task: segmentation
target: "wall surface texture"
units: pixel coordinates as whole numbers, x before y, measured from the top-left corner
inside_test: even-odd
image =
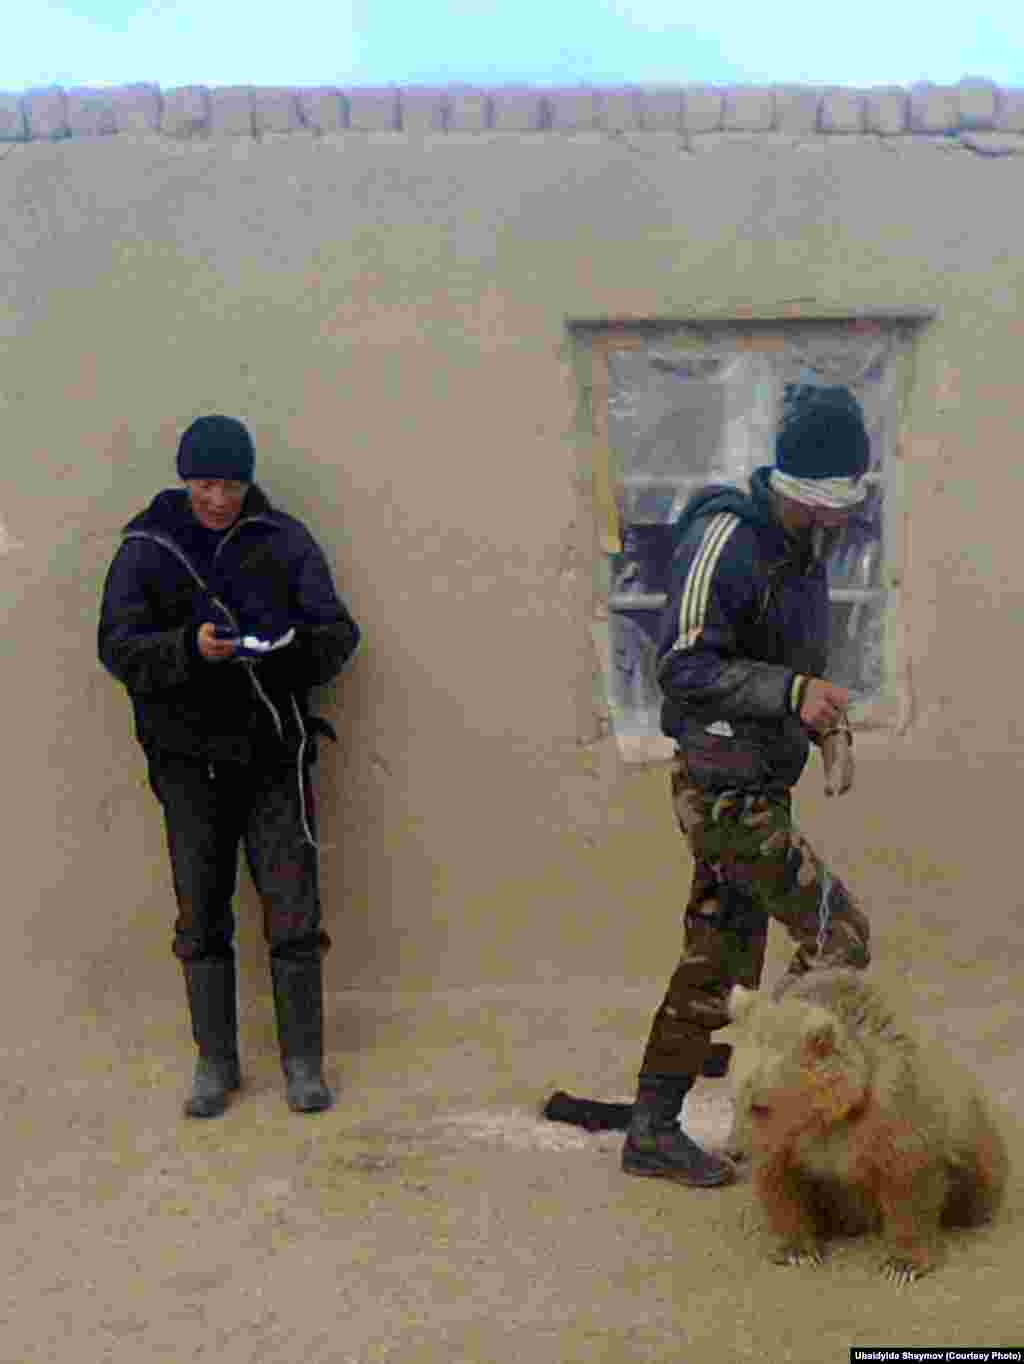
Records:
[[[803,780],[801,820],[865,897],[890,956],[921,942],[976,961],[964,919],[982,867],[1015,935],[1014,770],[1024,753],[1017,661],[1024,594],[1021,566],[1021,224],[1024,214],[1024,92],[971,83],[909,90],[182,90],[48,91],[0,98],[0,355],[0,571],[4,587],[6,943],[2,1008],[117,1015],[180,995],[169,947],[172,910],[162,831],[123,692],[95,661],[96,604],[121,525],[161,487],[171,485],[177,436],[196,415],[217,410],[244,418],[255,435],[260,484],[318,534],[366,638],[357,659],[321,702],[342,736],[320,769],[330,989],[660,976],[673,958],[686,869],[665,796],[664,770],[624,770],[595,705],[591,620],[595,543],[570,324],[581,319],[788,318],[934,312],[920,331],[902,430],[903,605],[913,705],[907,732],[864,739],[857,791],[826,806],[816,767]],[[265,970],[249,891],[240,934],[250,977]]]

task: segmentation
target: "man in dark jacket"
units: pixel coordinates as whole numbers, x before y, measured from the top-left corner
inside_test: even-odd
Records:
[[[210,416],[196,420],[181,438],[176,465],[186,488],[161,492],[127,527],[106,578],[98,636],[100,660],[130,693],[138,739],[147,757],[150,784],[163,810],[178,912],[172,949],[182,963],[198,1059],[185,1112],[200,1118],[224,1112],[229,1092],[240,1088],[232,900],[235,892],[239,843],[243,843],[262,910],[288,1103],[296,1111],[321,1111],[333,1101],[323,1078],[322,956],[330,944],[321,924],[315,821],[309,775],[318,735],[330,727],[309,715],[308,692],[335,677],[358,644],[360,630],[337,595],[322,551],[302,524],[274,508],[253,481],[254,447],[246,427],[230,417]]]
[[[671,786],[676,819],[694,857],[694,878],[686,908],[683,952],[649,1034],[622,1159],[624,1171],[708,1187],[734,1179],[731,1163],[699,1148],[677,1125],[685,1096],[709,1060],[711,1031],[727,1024],[726,1000],[733,983],[756,988],[760,981],[770,916],[784,925],[798,946],[788,971],[798,975],[813,966],[868,965],[869,920],[792,826],[791,790],[803,771],[811,742],[830,748],[839,742],[848,772],[842,790],[852,781],[846,690],[826,680],[829,613],[823,544],[841,529],[864,494],[862,478],[869,465],[869,443],[859,406],[847,389],[806,387],[791,391],[777,441],[775,467],[755,470],[748,494],[729,487],[709,487],[695,494],[682,515],[658,654],[663,729],[678,745]]]

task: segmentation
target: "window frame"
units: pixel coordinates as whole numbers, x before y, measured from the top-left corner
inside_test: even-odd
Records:
[[[738,351],[778,352],[784,350],[797,330],[818,329],[824,333],[887,334],[896,390],[893,441],[882,471],[869,476],[883,483],[884,506],[880,587],[869,590],[885,592],[881,691],[851,706],[850,721],[855,732],[891,738],[905,734],[914,709],[905,602],[906,548],[906,416],[914,380],[914,359],[922,327],[937,317],[933,310],[902,311],[876,310],[843,313],[748,316],[717,316],[661,321],[578,320],[569,324],[579,399],[578,429],[584,438],[581,479],[589,494],[595,537],[594,571],[590,634],[599,662],[594,691],[603,733],[615,735],[622,758],[628,763],[657,764],[671,760],[675,744],[668,736],[615,734],[607,684],[612,675],[611,613],[617,608],[610,590],[612,558],[622,551],[620,507],[617,502],[609,428],[610,352],[670,345],[674,350],[704,350],[727,335],[729,347]],[[863,589],[830,588],[832,600],[843,600]]]

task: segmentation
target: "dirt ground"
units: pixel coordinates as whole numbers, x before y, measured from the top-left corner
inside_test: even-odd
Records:
[[[1024,1345],[1021,1104],[1013,959],[984,966],[984,998],[979,997],[977,963],[930,958],[917,972],[912,991],[916,1015],[971,1061],[1005,1122],[1016,1167],[1008,1205],[994,1226],[950,1237],[944,1267],[912,1288],[895,1289],[877,1273],[878,1246],[869,1239],[840,1244],[820,1270],[777,1267],[765,1262],[748,1181],[718,1191],[691,1191],[620,1173],[618,1135],[594,1135],[537,1119],[537,1104],[557,1086],[607,1098],[628,1097],[635,1060],[663,981],[575,980],[564,986],[454,990],[428,995],[332,990],[328,1000],[329,1077],[339,1096],[333,1112],[294,1116],[284,1106],[267,999],[243,999],[244,1090],[221,1121],[185,1122],[179,1108],[192,1057],[181,1010],[135,1020],[65,1019],[11,1051],[5,1083],[4,1303],[0,1311],[1,1364],[216,1360],[224,1364],[346,1364],[399,1361],[403,1364],[573,1364],[734,1360],[846,1364],[850,1345]],[[723,1138],[729,1115],[726,1081],[701,1081],[688,1103],[689,1130],[711,1143]],[[773,937],[767,973],[774,979],[786,951]],[[894,961],[876,974],[898,984],[902,968]]]

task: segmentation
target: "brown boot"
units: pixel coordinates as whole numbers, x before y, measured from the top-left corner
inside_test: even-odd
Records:
[[[678,1121],[683,1102],[693,1083],[692,1077],[642,1075],[627,1136],[622,1153],[622,1167],[625,1173],[663,1178],[693,1187],[714,1187],[733,1182],[736,1178],[732,1162],[705,1151],[680,1129]]]

